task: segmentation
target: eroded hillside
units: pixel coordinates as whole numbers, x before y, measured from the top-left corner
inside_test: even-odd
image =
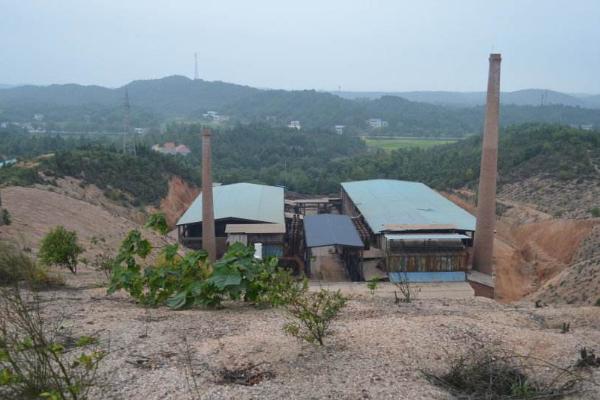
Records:
[[[88,193],[99,204],[94,204],[87,200],[77,199],[65,193],[58,193],[59,189],[49,190],[37,187],[9,187],[0,189],[3,205],[10,212],[12,223],[0,229],[0,239],[12,241],[18,243],[21,248],[28,249],[35,253],[43,236],[56,226],[61,225],[67,229],[77,232],[80,241],[86,251],[82,256],[90,262],[97,254],[114,255],[126,234],[133,229],[142,229],[140,224],[119,213],[127,214],[127,210],[115,204],[108,205],[108,200],[93,196],[94,189],[90,188]],[[145,234],[153,243],[163,245],[166,239],[145,229]]]

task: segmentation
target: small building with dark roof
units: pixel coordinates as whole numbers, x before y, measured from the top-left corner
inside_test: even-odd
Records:
[[[305,263],[307,275],[319,278],[326,272],[324,268],[328,268],[330,272],[338,267],[342,267],[342,271],[353,280],[359,280],[360,256],[364,245],[350,217],[346,215],[332,214],[318,214],[304,217]]]

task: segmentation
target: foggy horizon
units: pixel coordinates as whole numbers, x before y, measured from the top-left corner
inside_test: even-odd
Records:
[[[266,89],[338,91],[377,92],[439,91],[485,92],[489,52],[499,52],[503,58],[502,92],[530,89],[546,89],[572,94],[600,94],[600,81],[595,77],[600,65],[600,51],[591,47],[600,34],[595,18],[600,11],[600,3],[587,0],[571,2],[560,0],[544,2],[511,0],[500,4],[470,0],[455,4],[432,0],[418,2],[331,1],[324,5],[312,0],[294,5],[268,0],[248,4],[238,1],[179,1],[164,7],[158,2],[134,0],[126,3],[93,1],[82,3],[70,0],[52,2],[0,0],[0,9],[6,18],[0,28],[0,84],[18,85],[23,84],[43,85],[72,83],[118,88],[134,80],[158,79],[175,74],[194,78],[194,52],[198,53],[200,78],[209,81],[222,81]]]

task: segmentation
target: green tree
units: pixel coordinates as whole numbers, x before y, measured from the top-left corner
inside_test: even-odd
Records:
[[[77,236],[76,232],[67,230],[62,226],[58,226],[52,230],[43,238],[38,256],[41,261],[46,265],[59,265],[68,268],[72,273],[76,273],[77,262],[78,256],[85,250],[77,243]]]

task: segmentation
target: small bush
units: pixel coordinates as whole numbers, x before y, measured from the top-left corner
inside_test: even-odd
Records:
[[[415,300],[420,292],[420,288],[415,287],[410,281],[406,272],[402,272],[400,275],[400,280],[397,282],[395,282],[395,285],[398,289],[402,297],[399,297],[396,291],[394,291],[395,299],[395,303],[398,304],[402,302],[405,303],[410,303]]]
[[[595,306],[599,306],[600,308],[600,298],[598,298],[595,303]]]
[[[486,348],[480,348],[450,359],[449,369],[441,375],[422,372],[429,378],[431,382],[448,390],[458,398],[497,400],[522,399],[541,399],[560,398],[565,395],[577,393],[576,385],[584,379],[569,368],[562,368],[532,356],[520,356],[512,352]],[[556,375],[547,384],[531,377],[537,370]]]
[[[9,243],[0,241],[0,285],[5,285],[14,284],[25,280],[35,287],[44,287],[60,285],[64,283],[61,276],[50,273],[44,268],[36,264],[33,259],[15,246]]]
[[[67,230],[61,226],[57,226],[46,235],[42,240],[40,250],[38,256],[41,261],[46,265],[58,265],[68,268],[72,273],[76,273],[76,269],[79,255],[85,250],[78,245],[76,232]]]
[[[39,300],[35,293],[24,294],[19,288],[1,290],[0,307],[0,398],[13,399],[29,399],[48,398],[52,400],[74,400],[85,399],[90,388],[95,385],[97,369],[105,354],[99,349],[95,338],[85,336],[77,339],[71,349],[66,341],[59,340],[62,330],[60,324],[53,325],[41,317]]]
[[[376,293],[375,292],[379,285],[379,278],[375,277],[367,281],[367,287],[369,290],[372,296]]]
[[[105,275],[106,279],[110,279],[112,272],[113,267],[116,262],[114,258],[103,254],[97,254],[92,262],[92,267],[97,271],[101,272]]]
[[[339,291],[333,292],[321,288],[319,292],[315,293],[304,291],[290,299],[287,308],[288,312],[295,320],[284,325],[284,331],[288,334],[311,343],[317,343],[322,346],[324,345],[323,339],[330,334],[329,328],[332,321],[346,304],[346,299]]]
[[[1,209],[0,221],[0,225],[11,225],[12,221],[11,216],[7,209]]]
[[[590,210],[591,216],[595,218],[599,218],[600,216],[600,207],[595,207]]]

